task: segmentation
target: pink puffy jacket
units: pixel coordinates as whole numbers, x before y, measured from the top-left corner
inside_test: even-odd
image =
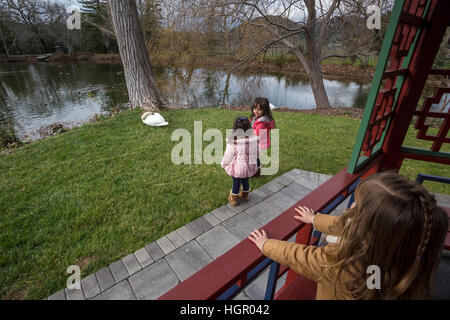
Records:
[[[259,145],[262,150],[267,149],[270,145],[270,130],[274,129],[275,125],[273,120],[266,116],[262,116],[258,118],[253,120],[252,121],[252,127],[254,131],[254,132],[260,139]]]
[[[224,168],[228,175],[237,178],[247,178],[253,176],[258,169],[257,163],[257,159],[259,156],[259,147],[258,142],[259,138],[256,136],[251,136],[249,137],[240,137],[235,140],[232,138],[226,138],[226,149],[221,164],[222,168]]]

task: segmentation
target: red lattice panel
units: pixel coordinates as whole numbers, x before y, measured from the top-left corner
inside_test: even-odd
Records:
[[[399,76],[408,75],[408,69],[402,69],[402,64],[404,57],[408,55],[415,37],[419,28],[427,22],[422,17],[427,0],[407,0],[404,5],[390,50],[388,66],[383,75],[384,82],[383,89],[379,90],[376,102],[373,108],[366,132],[361,150],[365,156],[370,156],[374,147],[378,144],[386,127],[388,121],[392,114],[397,88],[395,88],[396,82]]]
[[[433,104],[437,104],[441,101],[442,97],[445,93],[450,93],[450,89],[448,86],[444,88],[440,87],[435,90],[434,96],[425,98],[421,110],[414,113],[417,117],[414,128],[419,130],[418,131],[416,138],[424,140],[433,141],[433,144],[430,150],[438,153],[443,143],[450,143],[450,138],[445,138],[448,132],[450,127],[450,109],[446,112],[433,112],[429,110]],[[431,135],[427,134],[429,127],[425,122],[427,118],[440,118],[445,120],[442,122],[437,135]]]
[[[392,113],[392,108],[395,98],[396,88],[391,89],[383,89],[379,90],[378,96],[372,112],[371,117],[368,124],[367,129],[362,148],[362,150],[366,156],[370,156],[372,152],[373,148],[380,140],[383,132],[386,126],[388,120]]]

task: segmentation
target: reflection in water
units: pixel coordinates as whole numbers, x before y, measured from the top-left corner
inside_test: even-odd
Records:
[[[365,108],[365,106],[368,96],[370,89],[370,87],[361,84],[358,89],[354,96],[353,101],[352,107],[359,108]]]
[[[21,138],[40,128],[57,122],[72,126],[86,122],[96,114],[111,112],[113,108],[124,109],[129,106],[125,80],[121,64],[67,63],[38,63],[32,64],[10,63],[0,65],[0,131],[12,127]],[[307,78],[300,76],[286,76],[282,74],[255,74],[231,73],[221,70],[203,69],[190,67],[186,69],[157,67],[155,71],[158,86],[164,99],[168,104],[193,108],[204,107],[216,107],[224,105],[238,106],[251,104],[255,96],[265,96],[276,106],[297,109],[315,109],[314,97]],[[351,106],[355,96],[365,85],[348,82],[323,80],[332,106]]]
[[[81,63],[77,64],[55,64],[51,63],[21,64],[0,64],[0,78],[1,92],[0,107],[4,112],[12,115],[16,132],[22,137],[44,126],[59,122],[65,123],[73,126],[85,122],[95,114],[111,111],[114,106],[122,107],[127,100],[125,84],[123,78],[121,65],[96,64],[98,65]],[[5,126],[4,122],[0,122],[0,126]]]

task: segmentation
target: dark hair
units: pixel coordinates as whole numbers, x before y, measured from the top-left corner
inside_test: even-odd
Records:
[[[256,98],[255,98],[254,102],[251,108],[252,114],[251,113],[251,118],[253,118],[253,110],[259,107],[260,108],[263,110],[263,114],[264,116],[268,116],[274,123],[275,126],[275,121],[272,115],[270,108],[269,100],[266,98],[262,97],[258,97]]]
[[[251,125],[249,119],[246,117],[237,117],[234,122],[233,125],[233,131],[234,139],[237,139],[238,134],[236,134],[236,130],[237,130],[241,129],[243,132],[244,134],[247,130],[251,129]]]
[[[233,130],[242,129],[244,132],[251,128],[251,125],[249,119],[246,117],[237,117],[234,122],[233,126]]]

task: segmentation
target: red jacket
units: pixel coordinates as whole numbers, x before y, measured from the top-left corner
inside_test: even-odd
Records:
[[[256,119],[252,119],[252,127],[256,136],[260,137],[260,141],[259,144],[261,149],[267,149],[270,145],[270,130],[274,129],[275,125],[273,120],[266,116],[262,116]]]

